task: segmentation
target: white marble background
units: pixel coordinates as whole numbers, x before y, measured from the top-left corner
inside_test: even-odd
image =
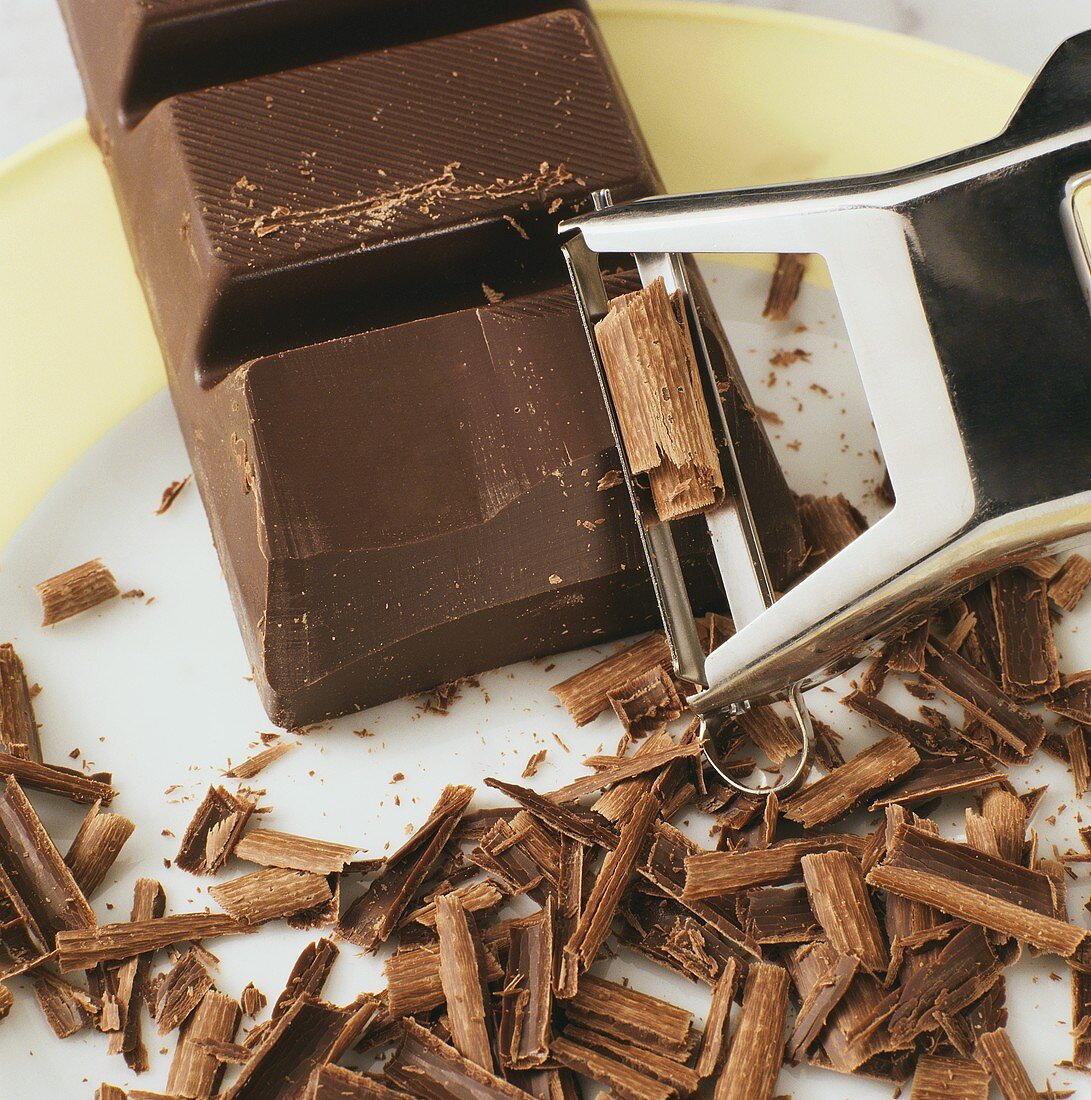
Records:
[[[1091,7],[1086,0],[750,0],[754,5],[832,17],[905,33],[969,51],[1029,73],[1036,69],[1056,44],[1071,33],[1091,28]],[[0,0],[0,158],[82,114],[83,100],[55,0]]]

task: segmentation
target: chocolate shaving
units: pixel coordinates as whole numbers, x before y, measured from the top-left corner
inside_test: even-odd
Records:
[[[658,1051],[631,1044],[611,1033],[591,1030],[569,1024],[561,1035],[562,1039],[582,1046],[585,1058],[590,1052],[604,1056],[618,1065],[627,1067],[671,1088],[674,1094],[687,1097],[694,1092],[700,1083],[697,1073],[680,1062]],[[611,1073],[617,1074],[617,1069],[611,1066]]]
[[[434,1010],[443,1004],[445,999],[439,969],[440,963],[438,945],[429,944],[413,947],[403,947],[393,953],[384,964],[384,972],[387,982],[388,1007],[391,1014],[397,1017],[417,1015]],[[484,963],[486,980],[491,983],[503,979],[504,971],[486,945]]]
[[[249,779],[257,775],[277,760],[299,747],[300,741],[283,741],[273,745],[223,772],[226,778]]]
[[[469,913],[476,913],[495,909],[503,902],[505,894],[491,881],[471,883],[463,887],[450,891],[450,894],[457,897],[462,907]],[[434,929],[437,922],[437,900],[435,899],[407,915],[405,923],[412,921]]]
[[[1071,975],[1073,1052],[1072,1061],[1075,1066],[1082,1069],[1091,1069],[1091,973],[1079,969],[1071,968]]]
[[[724,487],[718,451],[713,437],[688,324],[685,319],[680,294],[668,295],[662,277],[642,289],[610,299],[608,314],[594,326],[604,372],[608,382],[628,460],[634,474],[647,473],[656,512],[662,521],[678,519],[706,510],[724,499]]]
[[[1066,612],[1073,612],[1079,604],[1091,583],[1091,561],[1079,554],[1072,553],[1053,577],[1049,579],[1047,594],[1050,601],[1059,609]]]
[[[554,1039],[552,1046],[552,1055],[559,1062],[576,1073],[609,1086],[610,1094],[622,1100],[669,1100],[678,1095],[678,1090],[593,1047],[577,1041],[567,1033]]]
[[[846,852],[831,851],[804,856],[801,862],[807,893],[814,913],[833,948],[842,954],[855,956],[864,968],[875,973],[884,972],[889,962],[889,955],[867,889],[859,860]]]
[[[343,873],[347,865],[352,862],[358,850],[351,846],[263,829],[254,829],[242,836],[234,846],[234,854],[237,858],[267,867],[287,868],[325,876]]]
[[[240,1010],[236,1001],[215,989],[209,989],[183,1028],[168,1072],[167,1091],[170,1095],[196,1100],[207,1100],[217,1091],[225,1066],[204,1044],[208,1041],[232,1042],[240,1019]]]
[[[898,826],[887,856],[867,875],[869,884],[914,901],[933,906],[962,919],[1066,957],[1074,955],[1089,933],[1054,917],[1053,889],[1048,876],[904,824]]]
[[[37,967],[32,976],[35,997],[48,1024],[57,1038],[65,1039],[93,1025],[99,1010],[98,1004],[87,992],[76,987],[51,971],[47,966]]]
[[[1044,725],[1040,719],[1000,693],[988,678],[933,637],[928,643],[923,677],[961,705],[1017,753],[1024,757],[1037,749],[1044,737]]]
[[[129,1068],[138,1073],[146,1071],[148,1064],[147,1052],[143,1039],[141,1014],[139,1010],[139,1003],[145,992],[153,955],[151,951],[126,958],[114,967],[116,977],[114,994],[123,1027],[111,1034],[108,1046],[109,1054],[122,1054]],[[160,883],[150,878],[139,878],[134,887],[134,898],[130,916],[132,922],[152,921],[163,917],[165,909],[165,894]]]
[[[503,1065],[509,1069],[526,1070],[540,1066],[549,1058],[551,1040],[553,945],[552,901],[537,915],[535,920],[512,929],[504,985],[502,991],[502,1010],[499,1028],[498,1048]]]
[[[205,798],[198,807],[184,833],[174,865],[190,873],[209,875],[215,873],[227,861],[244,831],[250,817],[257,807],[254,801],[243,795],[235,795],[222,786],[210,786]]]
[[[1086,730],[1081,726],[1075,726],[1066,734],[1065,742],[1074,783],[1074,791],[1076,799],[1082,799],[1086,793],[1091,779],[1091,765],[1089,765],[1088,756]]]
[[[576,962],[563,950],[574,934],[582,911],[585,849],[582,845],[568,838],[561,837],[558,872],[553,901],[551,934],[553,942],[552,985],[558,998],[569,999],[577,993],[579,972]]]
[[[439,1100],[444,1097],[458,1096],[480,1100],[531,1100],[525,1092],[459,1055],[457,1051],[410,1019],[402,1021],[402,1036],[397,1052],[385,1071],[387,1078],[413,1095]],[[445,1087],[431,1082],[450,1082]]]
[[[124,1089],[107,1083],[103,1083],[97,1088],[95,1096],[95,1100],[127,1100],[127,1094]]]
[[[918,1060],[909,1100],[988,1100],[990,1074],[982,1066],[963,1058],[935,1055],[923,1055]]]
[[[772,1100],[784,1052],[789,983],[788,972],[781,967],[767,962],[753,962],[747,973],[737,1027],[729,1048],[728,1056],[715,1088],[715,1100]]]
[[[957,747],[930,726],[907,717],[885,702],[863,691],[854,691],[840,701],[847,707],[860,714],[870,723],[890,733],[903,737],[920,753],[951,756],[958,751]],[[927,771],[933,767],[929,763]]]
[[[681,716],[684,706],[672,679],[660,665],[637,677],[622,687],[606,693],[608,700],[627,734],[632,737],[640,736],[659,728]]]
[[[802,875],[802,857],[812,853],[834,848],[862,854],[864,846],[863,838],[850,834],[817,835],[803,840],[781,841],[767,848],[748,851],[721,852],[699,851],[688,856],[685,861],[686,881],[683,900],[687,903],[739,892],[757,886],[774,885],[800,879]]]
[[[18,781],[21,786],[31,790],[59,795],[79,804],[110,803],[117,793],[110,785],[108,776],[88,776],[80,772],[57,765],[43,763],[0,751],[0,776],[9,777]]]
[[[1023,569],[1012,569],[998,575],[992,582],[993,605],[1000,646],[1002,681],[1004,690],[1017,698],[1036,699],[1057,690],[1060,685],[1057,657],[1049,615],[1046,582]]]
[[[342,936],[358,946],[372,950],[392,933],[417,889],[432,869],[451,837],[472,797],[473,788],[465,786],[448,786],[444,790],[424,825],[391,857],[368,890],[353,903],[338,923],[338,931]]]
[[[753,742],[774,764],[779,765],[802,751],[802,742],[798,733],[770,706],[757,706],[749,709],[734,720],[733,727],[741,736]]]
[[[618,844],[618,836],[608,821],[595,811],[584,808],[576,804],[566,805],[551,800],[529,789],[492,778],[485,778],[485,785],[506,795],[548,826],[561,834],[586,844],[612,849]]]
[[[157,918],[91,927],[57,933],[58,961],[62,972],[91,969],[102,962],[125,959],[161,949],[179,943],[250,932],[253,928],[224,914],[203,912],[179,914]]]
[[[163,491],[160,504],[155,511],[155,515],[161,515],[167,512],[171,507],[179,495],[189,483],[192,475],[187,475],[183,479],[172,481]]]
[[[191,1015],[213,984],[213,978],[199,953],[191,949],[180,958],[157,986],[155,1014],[159,1036],[165,1035],[179,1026]]]
[[[0,744],[9,752],[14,752],[17,745],[25,748],[28,759],[41,763],[42,759],[41,743],[32,705],[32,697],[22,661],[10,643],[0,644]]]
[[[437,926],[441,984],[446,1002],[453,1045],[463,1056],[491,1073],[496,1070],[493,1052],[494,1028],[487,985],[483,977],[482,950],[473,917],[466,912],[456,896],[448,894],[437,898]]]
[[[536,775],[541,764],[546,759],[547,753],[547,749],[540,749],[530,755],[520,777],[526,779]]]
[[[814,982],[802,1002],[786,1047],[786,1061],[796,1065],[816,1041],[824,1028],[831,1014],[841,1003],[856,976],[860,964],[858,959],[851,955],[838,955],[832,966]]]
[[[798,298],[806,269],[806,254],[785,253],[779,255],[762,314],[764,318],[777,322],[782,322],[788,319],[792,308]]]
[[[407,1094],[384,1085],[381,1080],[370,1075],[356,1072],[337,1065],[328,1064],[319,1067],[312,1078],[312,1091],[307,1094],[308,1100],[404,1100]]]
[[[1006,781],[1006,772],[988,764],[974,760],[955,760],[944,764],[924,763],[893,787],[886,790],[882,796],[870,804],[869,809],[874,810],[893,804],[912,806],[921,804],[946,795],[976,789]]]
[[[665,1054],[676,1060],[685,1060],[692,1046],[692,1013],[663,1000],[591,974],[581,976],[578,995],[565,1003],[565,1014],[568,1022],[588,1030],[612,1034],[630,1043]]]
[[[841,493],[835,496],[801,496],[798,501],[799,515],[806,544],[810,552],[807,563],[811,569],[829,560],[850,544],[865,530],[867,525],[862,515]]]
[[[628,684],[658,667],[670,668],[672,659],[664,633],[656,632],[562,681],[551,688],[578,726],[585,725],[610,707],[609,694],[621,690]]]
[[[700,756],[703,751],[698,740],[680,743],[671,748],[643,755],[638,752],[629,758],[593,757],[584,762],[592,766],[602,766],[596,774],[580,777],[564,787],[550,792],[547,797],[558,802],[573,802],[606,787],[659,770],[677,761]],[[618,759],[618,764],[608,763]]]
[[[332,895],[329,884],[324,876],[285,868],[269,867],[209,888],[210,895],[235,919],[248,924],[259,924],[291,915],[329,902]]]
[[[989,1072],[1005,1100],[1039,1100],[1039,1093],[1034,1087],[1005,1030],[1001,1028],[978,1037],[975,1056]]]
[[[42,626],[50,626],[84,612],[120,595],[120,590],[112,573],[99,559],[94,559],[36,584],[35,588],[40,598],[43,611]]]
[[[920,757],[906,739],[896,734],[862,751],[837,770],[828,774],[789,798],[783,805],[783,816],[809,829],[829,823],[848,813],[866,797],[888,786],[920,763]]]
[[[85,896],[92,896],[103,881],[119,855],[122,848],[135,829],[135,823],[122,815],[100,812],[101,803],[96,801],[82,823],[65,856],[65,860],[77,884]]]
[[[762,887],[748,892],[738,903],[740,918],[748,935],[758,944],[797,944],[818,938],[822,930],[813,912],[804,884],[795,883],[782,886]]]
[[[726,1049],[731,1008],[739,981],[739,967],[735,959],[728,959],[714,987],[695,1067],[699,1079],[710,1077],[720,1069]]]

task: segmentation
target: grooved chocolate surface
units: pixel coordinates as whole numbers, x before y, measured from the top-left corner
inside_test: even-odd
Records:
[[[597,492],[598,481],[618,465],[592,363],[558,249],[557,222],[587,204],[590,190],[608,186],[619,201],[658,190],[658,178],[589,16],[568,8],[492,25],[497,3],[360,0],[352,18],[388,13],[382,34],[414,34],[421,40],[356,54],[361,39],[334,33],[347,7],[340,0],[304,9],[298,0],[151,0],[62,0],[101,144],[163,351],[175,405],[258,685],[274,721],[297,726],[509,662],[607,639],[652,625],[658,618],[624,491]],[[707,333],[779,588],[799,562],[801,542],[794,506],[714,320]],[[701,523],[683,530],[681,547],[698,612],[723,603]],[[294,18],[320,29],[329,52],[283,30]],[[236,68],[224,63],[239,26],[253,30]],[[503,17],[554,8],[541,0],[503,5]],[[162,48],[171,63],[151,76],[145,61]],[[259,50],[259,23],[278,46]],[[696,304],[707,313],[707,293],[696,279]]]

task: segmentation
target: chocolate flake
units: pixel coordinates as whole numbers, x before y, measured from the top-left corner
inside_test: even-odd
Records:
[[[157,986],[155,1014],[159,1036],[165,1035],[181,1025],[197,1007],[213,984],[213,978],[199,953],[192,948],[180,958]]]
[[[963,1058],[935,1055],[923,1055],[918,1059],[909,1100],[988,1100],[990,1074],[981,1065]]]
[[[788,1002],[789,978],[787,971],[772,963],[754,962],[748,970],[737,1027],[729,1048],[726,1062],[716,1084],[714,1100],[772,1100],[784,1052],[786,1015]]]
[[[444,789],[425,824],[392,856],[364,894],[353,903],[338,923],[339,934],[358,946],[371,950],[387,939],[397,926],[414,893],[430,872],[446,846],[466,809],[474,791],[469,786],[449,786]]]
[[[867,875],[869,884],[914,901],[933,906],[962,919],[1066,957],[1074,955],[1089,933],[1054,917],[1053,887],[1048,876],[902,823],[885,858]]]
[[[644,288],[610,299],[608,314],[595,324],[595,334],[629,463],[635,474],[647,473],[656,512],[663,521],[683,518],[708,509],[723,500],[724,488],[720,462],[704,398],[691,337],[678,294],[668,295],[661,277]]]
[[[782,322],[788,319],[792,308],[798,298],[806,270],[806,254],[786,253],[779,255],[762,314],[764,318],[777,322]]]
[[[179,943],[250,932],[253,927],[224,914],[203,912],[178,914],[164,917],[90,927],[57,933],[58,961],[62,972],[91,969],[102,962],[125,959],[164,948]]]
[[[9,752],[14,752],[17,746],[25,748],[28,758],[39,763],[43,760],[38,728],[33,711],[32,698],[22,661],[10,643],[0,644],[0,744]]]
[[[238,764],[224,771],[225,778],[250,779],[257,775],[277,760],[289,753],[301,744],[297,741],[282,741],[267,748]]]
[[[192,475],[186,475],[183,479],[172,481],[163,491],[160,503],[155,512],[156,515],[161,515],[167,512],[171,507],[177,498],[189,483]]]
[[[644,735],[680,717],[685,709],[672,679],[661,666],[656,666],[620,688],[606,693],[609,702],[627,734],[632,737]]]
[[[42,626],[50,626],[86,611],[120,595],[120,590],[112,573],[99,559],[94,559],[34,585],[41,601],[43,611]]]
[[[886,972],[889,956],[867,889],[859,859],[843,851],[832,851],[804,856],[801,861],[804,879],[811,906],[830,943],[839,953],[856,957],[864,968],[875,973]]]
[[[712,1076],[720,1068],[726,1049],[731,1009],[739,979],[739,967],[735,959],[728,959],[714,987],[695,1067],[698,1076],[703,1079]]]
[[[284,917],[328,903],[332,895],[329,884],[324,876],[307,872],[275,867],[269,867],[209,888],[209,893],[231,916],[244,923],[259,924]]]
[[[526,779],[535,776],[542,762],[546,759],[547,753],[547,749],[540,749],[533,753],[528,759],[520,777]]]
[[[207,1100],[217,1091],[225,1067],[204,1044],[208,1040],[233,1042],[241,1013],[237,1001],[213,988],[207,991],[182,1030],[168,1073],[167,1094],[195,1100]]]
[[[866,797],[890,785],[920,763],[920,756],[904,737],[892,735],[859,753],[842,767],[828,774],[789,798],[783,805],[783,816],[809,829],[829,823],[848,813]]]
[[[234,847],[234,855],[238,858],[267,867],[287,868],[325,876],[343,873],[356,856],[358,849],[346,845],[263,829],[254,829],[243,835]]]
[[[578,727],[587,724],[610,706],[609,694],[623,689],[628,684],[658,667],[670,668],[672,658],[664,633],[656,632],[554,685],[551,689],[568,711]]]
[[[82,823],[65,856],[65,861],[85,896],[92,896],[103,881],[119,855],[122,848],[135,829],[135,825],[130,819],[118,814],[100,812],[101,803],[96,800]]]
[[[975,1056],[990,1073],[1005,1100],[1038,1100],[1039,1094],[1030,1081],[1029,1077],[1005,1030],[1001,1028],[978,1037]]]
[[[226,862],[243,833],[250,817],[257,807],[254,801],[243,795],[235,795],[223,787],[210,786],[205,798],[198,807],[184,833],[174,862],[179,868],[193,874],[213,875]]]

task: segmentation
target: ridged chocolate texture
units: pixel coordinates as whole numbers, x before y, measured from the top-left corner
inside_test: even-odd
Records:
[[[129,220],[169,363],[194,365],[207,384],[248,358],[347,333],[479,303],[482,282],[510,294],[558,283],[564,277],[555,229],[558,220],[586,203],[588,190],[610,186],[619,199],[649,193],[657,183],[641,138],[630,125],[594,29],[579,13],[565,11],[179,96],[156,107],[112,152],[122,200],[135,205]]]
[[[73,45],[85,79],[92,123],[96,129],[110,131],[133,125],[157,103],[179,93],[237,81],[259,75],[512,20],[562,8],[586,10],[584,0],[60,0]]]

